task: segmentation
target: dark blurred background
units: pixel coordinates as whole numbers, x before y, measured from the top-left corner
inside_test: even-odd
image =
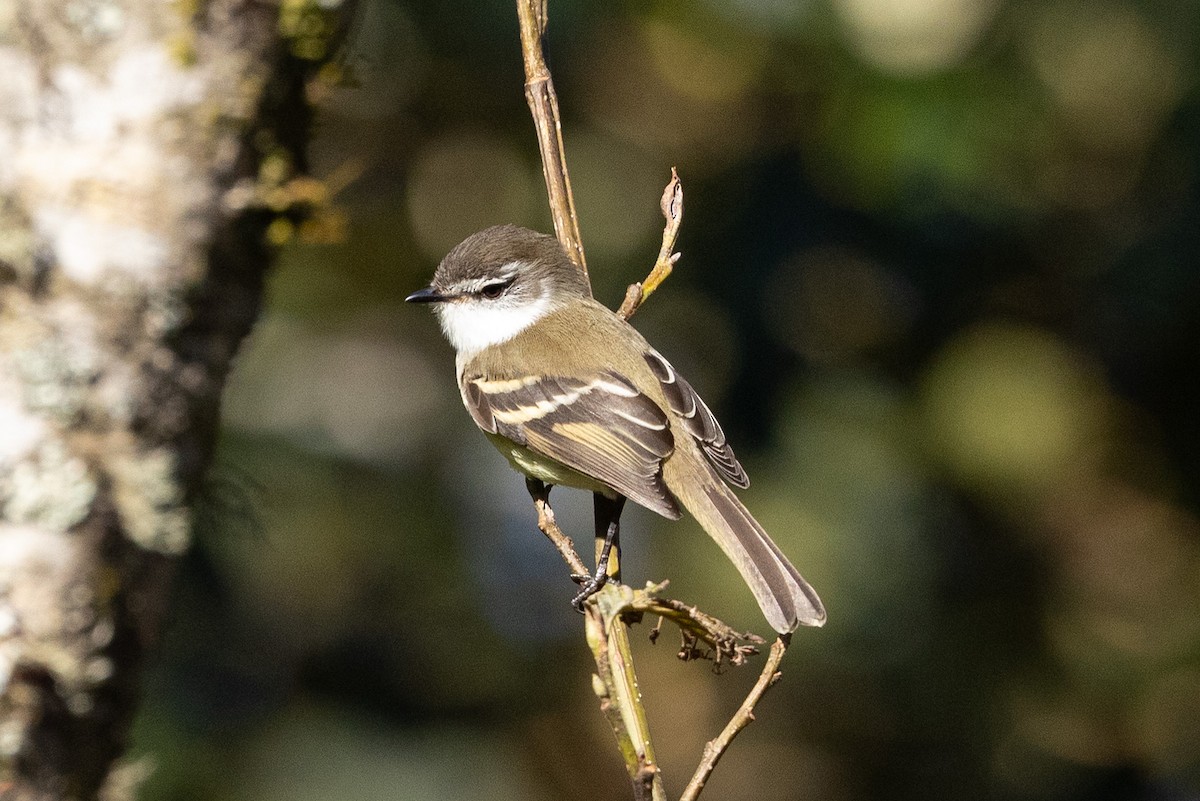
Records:
[[[742,497],[827,602],[829,625],[797,633],[779,684],[717,770],[705,797],[771,799],[1200,799],[1200,392],[1193,374],[1200,363],[1200,3],[1195,0],[707,0],[603,3],[551,0],[550,55],[562,104],[566,144],[596,296],[610,306],[652,266],[662,229],[657,200],[674,164],[687,191],[678,270],[634,320],[714,406],[755,483]],[[228,392],[219,458],[136,733],[136,751],[153,770],[142,796],[149,801],[391,799],[609,799],[629,797],[622,766],[591,689],[591,663],[564,566],[538,531],[521,480],[477,432],[456,397],[452,353],[427,310],[402,305],[454,243],[482,226],[508,221],[551,230],[535,143],[526,106],[514,4],[366,1],[347,59],[351,80],[326,98],[311,159],[336,201],[307,224],[271,227],[283,250],[263,319],[242,353]],[[634,629],[642,685],[670,794],[677,796],[709,739],[736,708],[762,663],[721,673],[675,660],[672,632],[653,647]],[[671,579],[671,593],[741,626],[768,633],[749,593],[698,526],[632,510],[626,515],[626,580]],[[590,499],[560,491],[556,505],[569,530],[590,540]]]

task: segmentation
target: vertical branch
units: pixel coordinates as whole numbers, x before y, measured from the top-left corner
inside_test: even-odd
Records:
[[[595,689],[603,712],[613,731],[630,777],[635,801],[665,801],[666,794],[652,744],[638,686],[624,614],[635,607],[636,593],[619,584],[620,562],[619,548],[614,548],[608,571],[611,579],[585,608],[587,640],[596,664]],[[542,46],[547,22],[546,0],[517,0],[526,81],[525,93],[534,120],[552,215],[558,240],[575,265],[588,276],[564,152],[557,98]],[[696,801],[718,761],[737,734],[754,719],[753,708],[780,676],[778,669],[787,645],[786,638],[777,639],[757,683],[720,735],[706,744],[703,756],[681,800]],[[626,321],[670,274],[680,255],[673,251],[683,214],[683,190],[674,167],[660,203],[665,221],[661,249],[653,269],[644,281],[630,286],[617,315]],[[585,574],[582,561],[554,520],[547,491],[539,482],[530,484],[540,527],[575,573]],[[684,628],[704,620],[724,626],[693,609]],[[744,646],[733,650],[735,665],[755,649]],[[718,634],[705,639],[713,643],[724,642],[726,635]],[[665,602],[675,621],[679,610]],[[643,603],[649,596],[650,587],[642,595]],[[597,541],[597,560],[602,545]],[[711,635],[709,626],[699,623]],[[748,639],[735,633],[734,639]]]
[[[0,60],[5,74],[0,126],[5,161],[0,176],[0,621],[0,796],[9,801],[53,801],[133,796],[130,771],[116,764],[126,747],[143,667],[165,614],[173,568],[189,543],[194,502],[214,447],[220,394],[237,347],[257,315],[270,254],[263,235],[274,213],[234,202],[268,184],[260,167],[268,154],[292,176],[302,173],[311,116],[305,90],[341,32],[353,0],[285,4],[238,0],[181,3],[135,0],[97,4],[85,13],[64,13],[59,3],[14,0],[0,10]]]
[[[596,617],[607,623],[606,631],[608,646],[601,654],[608,662],[609,672],[606,682],[609,686],[616,688],[619,711],[633,747],[635,759],[627,761],[636,799],[651,799],[655,801],[665,801],[665,792],[653,746],[649,736],[648,724],[633,664],[627,626],[619,613],[611,614],[596,613]],[[622,594],[613,586],[610,598],[619,598]]]
[[[654,757],[645,712],[642,706],[626,626],[618,615],[606,615],[601,612],[605,601],[621,598],[618,588],[609,583],[601,592],[596,603],[588,606],[588,639],[596,664],[601,707],[612,727],[632,781],[635,798],[665,801],[665,791]],[[547,19],[546,0],[518,0],[517,5],[526,77],[526,94],[537,132],[549,199],[557,236],[565,251],[586,277],[587,269],[565,159],[557,100],[542,44]],[[610,568],[615,572],[620,568],[619,551]]]
[[[596,602],[585,606],[587,640],[596,665],[595,691],[600,701],[601,710],[613,731],[633,787],[635,801],[666,801],[665,791],[658,768],[638,687],[626,625],[620,616],[629,606],[628,589],[611,581],[596,595]],[[528,486],[538,513],[538,527],[554,544],[565,561],[576,574],[587,574],[587,569],[571,542],[558,526],[548,500],[549,489],[539,482],[529,482]]]
[[[595,688],[602,711],[614,732],[631,781],[635,801],[665,801],[665,791],[656,764],[647,731],[646,720],[630,658],[626,626],[619,618],[608,618],[597,604],[587,606],[586,634],[596,663]]]
[[[557,97],[549,69],[545,61],[543,43],[547,22],[546,0],[517,0],[517,7],[526,80],[525,93],[535,124],[547,190],[557,238],[572,260],[587,277],[587,268],[565,156]]]

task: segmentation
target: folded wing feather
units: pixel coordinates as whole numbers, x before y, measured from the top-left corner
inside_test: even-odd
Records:
[[[675,499],[662,480],[662,461],[674,451],[674,441],[666,413],[625,378],[610,370],[586,378],[532,375],[500,379],[464,376],[462,386],[463,401],[477,424],[486,431],[506,437],[536,453],[596,479],[639,504],[675,520],[681,515]]]

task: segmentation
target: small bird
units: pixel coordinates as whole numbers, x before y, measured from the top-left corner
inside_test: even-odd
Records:
[[[606,582],[608,554],[619,533],[619,517],[626,498],[672,520],[681,518],[681,506],[692,514],[738,569],[774,630],[786,634],[801,625],[821,626],[827,617],[819,597],[727,486],[745,488],[750,483],[713,414],[687,381],[629,324],[592,298],[587,279],[571,262],[555,238],[515,225],[500,225],[477,232],[452,249],[437,268],[431,285],[408,296],[406,301],[433,304],[443,330],[454,349],[461,397],[473,420],[515,468],[525,475],[534,497],[548,485],[562,485],[594,492],[597,536],[606,540],[596,571],[573,601],[577,608]]]

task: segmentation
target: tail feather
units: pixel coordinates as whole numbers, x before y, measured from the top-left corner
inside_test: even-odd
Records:
[[[783,633],[791,632],[799,626],[822,626],[826,619],[826,612],[819,597],[728,487],[714,476],[714,480],[697,487],[689,483],[689,490],[679,493],[680,501],[701,524],[734,564],[753,593],[770,625],[777,631]]]

